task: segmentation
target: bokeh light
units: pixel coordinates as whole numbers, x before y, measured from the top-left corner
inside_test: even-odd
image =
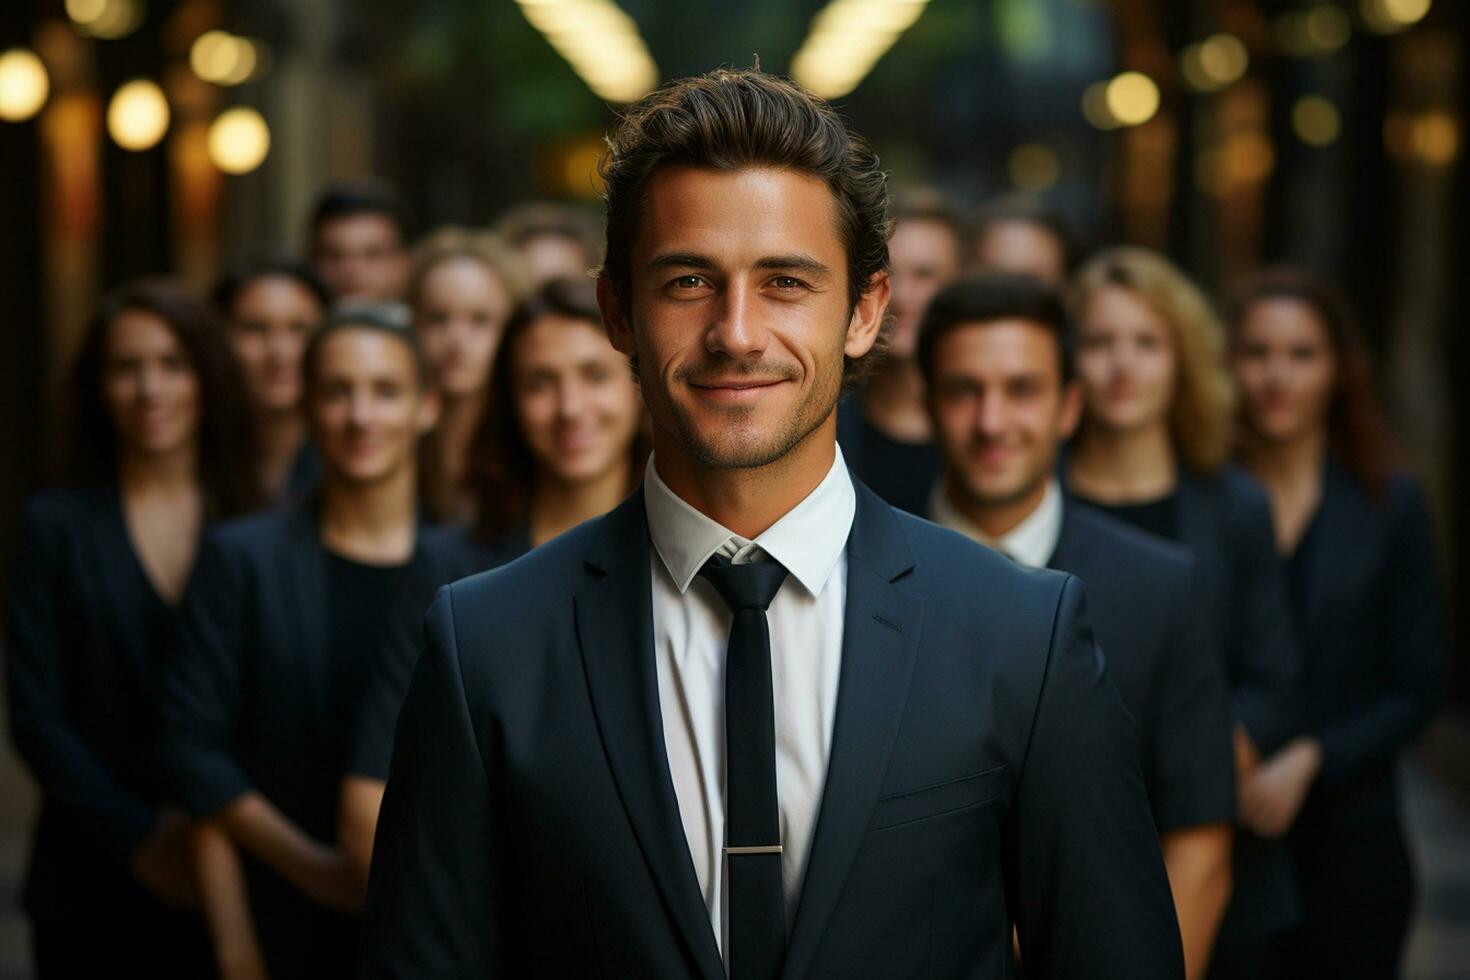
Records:
[[[1160,103],[1160,94],[1157,84],[1147,75],[1137,71],[1127,71],[1118,75],[1108,83],[1104,92],[1106,108],[1120,126],[1135,126],[1146,122],[1157,113]]]
[[[271,143],[270,130],[265,120],[257,110],[249,107],[236,107],[221,113],[210,126],[207,143],[209,158],[222,171],[235,175],[246,174],[258,168],[267,157]]]
[[[35,115],[45,103],[49,93],[49,77],[43,62],[34,52],[15,47],[0,54],[0,119],[12,122],[24,121]]]
[[[1340,114],[1334,103],[1322,96],[1310,95],[1298,100],[1293,107],[1291,116],[1293,131],[1302,142],[1315,147],[1327,146],[1337,141],[1341,128]]]
[[[170,119],[170,110],[162,89],[153,81],[138,78],[121,86],[112,97],[107,110],[107,125],[109,133],[117,144],[126,149],[136,151],[146,150],[156,145],[166,132]]]

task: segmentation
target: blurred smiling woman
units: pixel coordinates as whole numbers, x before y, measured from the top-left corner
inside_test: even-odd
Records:
[[[1180,542],[1195,554],[1201,615],[1220,645],[1231,695],[1238,779],[1299,731],[1294,701],[1298,656],[1288,624],[1283,576],[1272,543],[1269,503],[1258,484],[1228,464],[1233,430],[1233,387],[1224,356],[1224,330],[1201,291],[1164,256],[1139,248],[1112,248],[1095,255],[1077,273],[1074,298],[1078,325],[1077,374],[1084,390],[1084,415],[1063,472],[1068,492],[1144,530]],[[1284,850],[1256,838],[1238,834],[1234,851],[1235,895],[1217,938],[1213,978],[1270,976],[1282,935],[1299,919],[1298,897]]]
[[[642,400],[626,359],[607,342],[591,282],[552,280],[516,312],[507,327],[501,354],[492,373],[489,409],[472,451],[479,516],[474,532],[481,545],[499,553],[520,553],[609,510],[624,498],[641,478],[649,447],[644,431]]]
[[[240,374],[208,307],[171,281],[147,280],[128,284],[105,300],[84,341],[74,374],[72,447],[74,487],[36,495],[26,504],[11,582],[7,660],[12,730],[17,748],[41,787],[43,803],[22,901],[31,919],[38,977],[107,976],[121,963],[148,963],[150,976],[207,976],[211,963],[202,920],[187,910],[197,903],[186,821],[160,776],[155,745],[160,673],[168,659],[175,613],[206,525],[259,502],[251,466],[249,418]]]

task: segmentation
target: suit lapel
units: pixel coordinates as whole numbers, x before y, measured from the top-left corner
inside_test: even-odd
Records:
[[[107,606],[118,637],[148,635],[147,630],[140,628],[139,621],[145,617],[147,611],[131,602],[132,590],[110,587],[108,576],[135,572],[143,584],[150,605],[154,600],[166,606],[147,574],[135,549],[128,530],[120,493],[115,484],[109,486],[88,499],[88,505],[96,511],[91,527],[93,544],[97,554],[96,567],[89,572],[98,576],[99,594]],[[118,648],[122,650],[130,670],[145,690],[151,689],[153,672],[149,651],[130,643],[119,643]]]
[[[695,962],[707,980],[723,978],[724,969],[688,849],[667,760],[654,657],[649,546],[643,495],[639,490],[603,520],[586,560],[595,578],[574,597],[577,634],[601,737],[621,799],[668,911]]]
[[[913,567],[911,551],[892,509],[859,483],[858,506],[847,550],[848,572],[841,669],[832,745],[824,791],[782,976],[794,979],[807,974],[862,841],[887,770],[888,759],[902,719],[922,621],[922,603],[900,592],[892,583]]]

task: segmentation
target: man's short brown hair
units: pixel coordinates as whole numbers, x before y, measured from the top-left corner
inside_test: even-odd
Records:
[[[837,204],[838,230],[846,251],[850,309],[871,286],[873,274],[888,270],[887,177],[871,147],[825,102],[789,81],[754,70],[721,69],[670,83],[629,108],[607,136],[608,148],[598,167],[605,184],[606,226],[606,258],[599,275],[608,279],[621,300],[631,294],[630,249],[638,231],[651,178],[666,167],[681,166],[730,171],[760,166],[787,169],[824,179]],[[881,340],[866,356],[845,362],[844,388],[853,386],[867,374],[883,346]]]

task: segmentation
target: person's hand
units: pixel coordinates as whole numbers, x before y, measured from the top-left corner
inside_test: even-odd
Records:
[[[269,974],[265,964],[264,955],[253,935],[244,942],[227,949],[218,949],[217,956],[220,980],[269,980]]]
[[[198,894],[189,836],[189,820],[182,812],[169,808],[163,808],[151,832],[133,851],[129,858],[130,871],[151,892],[168,905],[181,910],[198,906]]]
[[[363,907],[364,897],[361,884],[345,854],[340,848],[315,843],[304,858],[298,883],[307,896],[320,905],[343,913],[360,913]]]
[[[1313,738],[1299,738],[1290,743],[1274,756],[1258,765],[1246,780],[1240,803],[1241,818],[1245,825],[1262,837],[1279,838],[1287,832],[1296,819],[1321,766],[1321,748]]]

